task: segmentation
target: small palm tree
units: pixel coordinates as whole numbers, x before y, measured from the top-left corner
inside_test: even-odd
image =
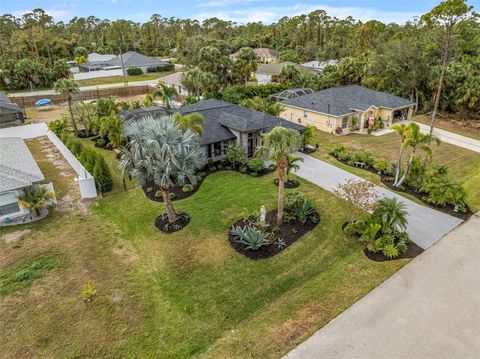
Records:
[[[283,211],[284,189],[286,174],[286,170],[288,166],[288,156],[292,154],[300,145],[302,140],[301,136],[297,131],[281,127],[275,127],[274,129],[264,136],[262,146],[257,147],[257,154],[261,157],[268,158],[276,163],[279,174],[278,197],[277,225],[283,225]]]
[[[101,121],[99,133],[102,137],[105,136],[107,137],[111,144],[112,148],[119,148],[121,144],[123,138],[122,133],[122,127],[123,123],[120,117],[112,110],[110,116],[101,118]]]
[[[201,137],[204,133],[203,124],[204,126],[204,117],[199,113],[193,113],[183,116],[178,112],[173,115],[174,121],[178,124],[183,131],[191,130],[196,133]]]
[[[174,87],[170,87],[161,82],[159,82],[156,86],[160,89],[153,93],[153,97],[156,98],[160,98],[163,102],[165,104],[166,108],[171,108],[170,103],[170,101],[177,92]]]
[[[408,215],[405,204],[395,198],[382,198],[377,203],[377,208],[373,211],[373,216],[379,219],[382,224],[383,232],[390,234],[395,230],[406,230],[408,222],[407,217]]]
[[[35,186],[31,186],[23,189],[22,193],[18,198],[19,203],[25,208],[38,217],[41,213],[41,209],[46,207],[47,201],[54,198],[54,194],[44,187]]]
[[[392,128],[401,138],[399,157],[398,162],[396,167],[395,178],[394,183],[397,183],[400,177],[401,167],[403,158],[404,144],[407,133],[409,128],[408,124],[403,123],[401,124],[396,124],[392,126]]]
[[[300,168],[299,162],[304,162],[304,159],[301,157],[297,157],[291,154],[287,156],[287,158],[288,164],[286,170],[286,174],[285,181],[288,182],[288,177],[290,174],[292,170],[299,170]]]
[[[144,97],[143,102],[143,106],[146,107],[150,107],[154,106],[154,96],[151,94],[146,94]]]
[[[78,130],[75,119],[73,114],[72,103],[72,96],[79,92],[79,88],[78,84],[74,80],[62,78],[55,82],[54,87],[54,91],[66,96],[67,98],[68,106],[71,118],[72,123],[74,128],[75,134],[78,134]]]
[[[119,167],[124,175],[130,175],[142,185],[149,182],[153,182],[160,188],[166,208],[169,223],[175,223],[179,218],[175,211],[169,195],[171,187],[181,186],[187,183],[196,184],[195,172],[204,165],[203,154],[200,148],[200,139],[198,135],[190,130],[183,131],[177,123],[170,117],[157,117],[149,116],[137,121],[133,121],[125,126],[124,133],[130,140],[129,144],[123,148],[123,152]]]

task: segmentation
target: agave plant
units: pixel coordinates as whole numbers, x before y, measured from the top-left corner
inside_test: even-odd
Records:
[[[239,226],[234,226],[231,231],[232,235],[237,238],[237,242],[244,244],[246,249],[257,250],[262,247],[269,244],[268,238],[269,234],[263,230],[260,230],[255,227],[251,225],[248,225],[243,227]]]
[[[306,223],[306,221],[314,216],[316,212],[312,205],[311,201],[306,198],[305,198],[295,206],[293,215],[302,223]]]

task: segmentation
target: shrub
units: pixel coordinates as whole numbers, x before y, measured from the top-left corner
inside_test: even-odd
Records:
[[[95,145],[96,147],[103,148],[105,147],[107,143],[105,139],[101,138],[100,138],[96,140]]]
[[[71,137],[67,140],[67,144],[66,145],[75,157],[79,158],[83,149],[83,144],[77,139],[73,137]]]
[[[372,167],[375,161],[371,153],[370,153],[366,151],[356,151],[354,152],[353,152],[350,158],[350,160],[354,162],[360,162],[364,163],[368,167]]]
[[[171,63],[169,63],[165,64],[156,66],[156,71],[159,72],[164,72],[173,71],[175,67],[175,65]]]
[[[60,138],[62,137],[67,130],[67,123],[66,119],[58,119],[48,123],[48,129],[51,131]]]
[[[157,191],[154,196],[157,198],[161,198],[162,196],[162,192],[161,191]]]
[[[182,187],[182,191],[185,192],[191,192],[195,189],[194,188],[192,184],[186,184]]]
[[[241,173],[246,173],[247,169],[247,166],[246,165],[242,165],[239,170]]]
[[[392,173],[390,165],[385,159],[378,159],[377,161],[376,159],[373,165],[373,168],[379,172],[383,174],[390,174]]]
[[[302,223],[304,224],[309,219],[313,219],[314,222],[316,218],[316,212],[310,200],[306,198],[304,198],[301,202],[297,202],[294,208],[293,209],[292,213],[295,217],[297,219]]]
[[[169,198],[172,200],[176,198],[176,197],[175,193],[171,192],[169,194]]]
[[[98,154],[96,161],[93,171],[93,177],[95,178],[95,182],[98,188],[102,194],[111,190],[113,186],[113,181],[111,173],[109,168],[103,156]]]
[[[243,227],[239,226],[234,226],[231,230],[231,234],[235,237],[237,242],[244,244],[246,249],[257,250],[262,247],[269,244],[268,239],[269,234],[262,230],[258,230],[257,228],[252,225],[247,225]]]
[[[258,158],[253,158],[247,162],[247,167],[252,171],[255,173],[259,173],[263,171],[265,167],[264,162],[262,159]]]
[[[18,196],[18,200],[22,206],[29,210],[33,214],[37,216],[41,215],[41,210],[47,206],[48,201],[54,198],[54,194],[44,187],[31,186],[23,189],[22,194]]]
[[[345,146],[341,145],[334,148],[334,149],[329,152],[329,154],[336,158],[341,160],[346,159],[347,154],[347,150]]]
[[[237,168],[237,166],[241,165],[246,162],[245,161],[247,153],[246,149],[242,146],[236,146],[230,145],[227,147],[227,151],[225,156],[225,160],[232,165],[233,168]]]
[[[92,280],[89,280],[85,288],[82,292],[81,294],[84,301],[87,302],[92,302],[97,293],[93,282]]]
[[[143,72],[142,69],[141,69],[137,67],[131,67],[127,69],[127,71],[128,75],[132,76],[136,75],[140,75],[144,73]]]
[[[302,192],[298,190],[293,190],[287,192],[284,197],[284,206],[285,210],[291,212],[295,210],[295,208],[305,200],[308,200],[307,196]]]
[[[146,190],[147,193],[151,193],[153,190],[153,188],[152,187],[148,187]]]
[[[82,164],[89,173],[92,174],[97,160],[97,154],[95,150],[88,148],[84,148],[82,152],[79,159]]]
[[[425,198],[429,203],[440,206],[445,206],[449,205],[453,206],[457,206],[458,210],[465,213],[467,209],[466,200],[467,194],[464,188],[457,182],[453,181],[447,177],[436,177],[432,176],[425,187],[428,194]]]

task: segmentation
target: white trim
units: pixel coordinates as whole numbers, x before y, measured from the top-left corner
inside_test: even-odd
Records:
[[[339,118],[346,116],[352,115],[356,113],[357,112],[352,112],[340,115],[336,115],[325,113],[322,112],[300,107],[289,104],[281,103],[286,107],[290,107],[298,109],[304,111],[315,112],[313,113],[321,114],[327,116]],[[285,112],[286,110],[282,111]]]

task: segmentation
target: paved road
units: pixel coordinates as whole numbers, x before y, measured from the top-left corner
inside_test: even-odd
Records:
[[[325,326],[287,355],[284,359],[308,359],[312,358],[333,359],[450,359],[454,358],[475,359],[480,358],[480,236],[480,212],[451,232],[430,249],[422,254]]]
[[[40,91],[15,93],[9,94],[9,96],[14,97],[28,96],[41,95],[51,95],[57,93],[53,89]],[[80,91],[100,89],[120,87],[124,86],[123,82],[118,83],[108,84],[95,85],[85,86],[80,86]],[[132,82],[128,82],[128,86],[136,86],[147,85],[154,86],[158,83],[158,79],[153,80],[140,81]]]
[[[407,230],[414,242],[424,249],[428,248],[437,241],[454,228],[460,224],[462,220],[416,203],[383,187],[377,186],[376,191],[380,197],[396,197],[405,203],[409,216],[408,218],[409,222]],[[304,160],[296,174],[321,187],[329,191],[333,192],[336,187],[348,179],[352,179],[363,180],[363,179],[339,168],[310,156],[298,152],[296,155],[303,157]]]
[[[472,151],[480,153],[480,140],[475,139],[438,128],[434,128],[433,134],[439,138],[443,142],[455,145]],[[386,129],[379,130],[372,133],[373,136],[381,136],[395,131],[387,127]],[[426,133],[430,133],[430,126],[423,123],[412,121],[419,125],[421,132]]]

